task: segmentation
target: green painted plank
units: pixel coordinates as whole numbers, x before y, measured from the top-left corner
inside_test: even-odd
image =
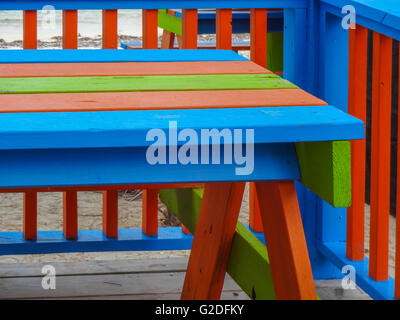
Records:
[[[261,89],[286,89],[297,88],[296,86],[274,74],[240,74],[236,75],[197,75],[155,76],[126,76],[92,77],[49,77],[17,78],[0,78],[0,93],[6,94],[37,93],[63,93],[86,92],[110,92],[155,91],[181,91],[218,90]]]
[[[167,9],[159,9],[158,12],[158,27],[171,32],[178,35],[182,35],[182,19],[178,17],[174,16],[171,15],[167,13]]]
[[[268,33],[267,38],[267,69],[273,72],[283,72],[283,32],[275,32],[273,33]]]
[[[275,296],[270,268],[268,256],[266,248],[248,229],[238,222],[232,245],[231,253],[227,270],[230,275],[248,296],[253,299],[262,300],[274,300]],[[199,212],[203,191],[199,189],[164,189],[159,191],[160,198],[169,209],[192,233],[194,233]]]
[[[295,144],[301,173],[301,182],[320,197],[335,207],[349,207],[351,204],[351,150],[349,141],[330,141],[326,142],[305,142]]]

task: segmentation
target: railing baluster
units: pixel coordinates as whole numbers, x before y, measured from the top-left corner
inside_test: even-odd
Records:
[[[364,241],[365,233],[364,229],[365,211],[365,173],[366,151],[366,144],[365,140],[359,140],[357,141],[351,141],[351,149],[352,157],[351,161],[352,183],[352,206],[348,209],[347,220],[347,257],[351,260],[364,260]],[[349,94],[348,113],[366,122],[367,106],[367,63],[368,29],[358,25],[355,29],[350,29],[349,38]]]
[[[78,217],[77,196],[77,192],[73,191],[63,192],[63,231],[64,237],[68,240],[72,240],[77,239],[78,235]]]
[[[198,13],[197,9],[183,9],[182,12],[182,45],[183,49],[197,49],[197,45],[198,23]]]
[[[250,9],[250,52],[251,60],[265,68],[267,67],[267,9]]]
[[[37,49],[37,11],[31,10],[26,10],[24,11],[23,22],[23,49]]]
[[[108,191],[103,191],[103,233],[109,238],[118,238],[118,190],[110,190]]]
[[[142,31],[143,35],[142,40],[144,49],[157,49],[158,47],[158,10],[142,10],[143,14],[142,15]]]
[[[392,39],[374,31],[373,40],[373,69],[372,92],[372,116],[371,139],[371,189],[370,248],[370,258],[369,273],[371,277],[377,281],[384,281],[388,279],[389,224],[390,204],[390,159],[391,137],[391,86],[392,64]]]
[[[77,10],[63,10],[63,49],[77,49],[78,45],[78,14]]]
[[[216,49],[232,50],[232,9],[216,9]]]
[[[25,240],[36,240],[37,236],[37,192],[33,191],[28,191],[24,193],[23,206],[23,236]]]
[[[102,49],[118,49],[118,10],[103,10],[102,13]]]
[[[398,129],[397,148],[398,152],[397,159],[397,192],[396,215],[396,243],[395,266],[395,297],[400,300],[400,49],[399,51],[399,74],[398,72],[399,77],[398,100]]]
[[[144,189],[142,195],[142,230],[146,235],[151,236],[158,234],[158,189]]]

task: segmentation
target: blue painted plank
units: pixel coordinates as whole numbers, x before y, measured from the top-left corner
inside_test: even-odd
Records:
[[[251,8],[307,8],[307,0],[217,0],[199,0],[195,1],[177,0],[148,0],[144,1],[124,0],[117,0],[113,1],[105,0],[96,0],[98,1],[89,0],[16,0],[11,1],[0,1],[0,10],[41,10],[44,6],[49,5],[53,6],[56,10],[67,9],[169,9],[174,8],[189,9],[230,8],[246,9]]]
[[[237,157],[230,154],[225,159],[223,147],[218,148],[221,154],[220,163],[212,164],[212,151],[206,157],[199,149],[196,157],[198,164],[183,164],[179,158],[175,165],[168,157],[165,164],[150,164],[146,157],[146,148],[104,148],[68,149],[10,150],[0,151],[0,188],[55,187],[82,186],[123,185],[169,183],[192,183],[231,181],[293,180],[300,179],[297,157],[294,145],[289,143],[284,144],[274,143],[272,144],[258,144],[254,146],[254,155],[248,153],[247,163],[237,162]],[[244,167],[248,168],[247,175],[239,175],[237,170]],[[209,164],[205,164],[204,158],[206,158]]]
[[[72,50],[68,49],[60,50],[0,50],[0,63],[57,63],[80,62],[168,62],[191,61],[241,61],[248,60],[232,51],[226,50],[218,50],[202,49],[201,51],[194,49],[172,50],[174,49],[153,49],[131,50],[107,49],[78,49]]]
[[[129,46],[137,47],[141,47],[143,43],[139,42],[132,42],[130,43],[121,43],[121,48],[125,49]],[[250,46],[250,41],[233,41],[232,44],[233,46],[237,45],[244,46]],[[200,43],[199,41],[199,46],[204,45],[210,45],[216,46],[216,42],[214,41],[201,41]],[[174,45],[176,46],[179,44],[175,40]],[[161,42],[159,40],[158,44],[160,48],[161,45]]]
[[[36,113],[14,113],[2,114],[0,118],[0,150],[23,149],[96,148],[125,147],[146,147],[153,144],[154,140],[146,142],[146,135],[150,129],[155,128],[163,130],[167,135],[172,121],[176,121],[178,131],[187,128],[194,130],[199,138],[203,129],[254,129],[254,143],[280,143],[360,139],[364,138],[364,123],[332,106],[302,106],[300,107],[274,107],[207,109],[124,111]],[[177,145],[183,145],[187,141],[178,141]]]
[[[395,299],[394,294],[394,279],[390,277],[388,281],[374,281],[369,275],[368,270],[369,262],[367,258],[362,261],[355,261],[349,260],[346,256],[346,242],[328,242],[322,243],[322,242],[317,245],[321,254],[331,261],[341,270],[344,266],[349,265],[354,267],[356,271],[356,284],[359,286],[374,299],[385,300],[391,300]]]

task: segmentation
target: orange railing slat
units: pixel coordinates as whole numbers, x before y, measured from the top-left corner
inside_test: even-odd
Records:
[[[232,9],[216,9],[216,49],[232,50]]]
[[[198,13],[197,9],[183,9],[182,12],[182,45],[183,49],[197,49],[197,45],[198,23]]]
[[[144,49],[157,49],[158,47],[158,27],[157,29],[158,21],[158,10],[142,10],[142,30],[143,36],[142,40]]]
[[[395,265],[395,297],[400,300],[400,50],[399,52],[399,74],[398,72],[399,77],[398,100],[398,131],[397,146],[398,150],[397,161],[397,192],[396,215],[396,242]]]
[[[103,10],[102,13],[102,49],[118,49],[118,10]]]
[[[250,12],[250,56],[251,60],[265,68],[267,67],[267,9],[251,9]]]
[[[37,11],[31,10],[26,10],[24,11],[23,20],[23,49],[37,49]]]
[[[77,10],[63,10],[63,49],[77,49],[78,45],[78,14]]]

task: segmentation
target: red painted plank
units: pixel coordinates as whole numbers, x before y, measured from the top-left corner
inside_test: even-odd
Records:
[[[24,11],[23,22],[23,49],[37,49],[37,12],[32,10],[26,10]]]
[[[158,10],[152,10],[142,10],[142,30],[143,36],[142,40],[144,49],[157,49],[158,47]]]
[[[197,9],[183,9],[182,12],[182,49],[197,49],[198,22],[198,14]]]
[[[192,247],[185,278],[181,298],[185,300],[199,299],[210,300],[215,300],[220,298],[226,272],[227,264],[229,259],[232,241],[234,235],[241,204],[245,185],[245,183],[215,183],[206,185],[203,198],[201,205]]]
[[[109,190],[107,191],[103,191],[103,233],[109,238],[118,238],[118,190]]]
[[[36,240],[37,236],[37,192],[33,191],[24,192],[23,215],[23,236],[25,240]]]
[[[250,52],[251,60],[255,62],[261,66],[265,68],[267,67],[267,9],[251,9],[250,12]]]
[[[270,181],[268,182],[255,182],[256,190],[259,201],[265,237],[267,246],[275,292],[277,299],[292,300],[312,300],[316,299],[316,294],[312,272],[297,198],[294,182],[292,181],[276,182]]]
[[[78,14],[77,10],[63,10],[63,49],[77,49],[78,45]]]
[[[217,9],[216,12],[216,48],[219,49],[232,50],[232,9]]]
[[[102,49],[118,49],[118,10],[103,10],[102,13]]]
[[[371,207],[370,230],[370,254],[369,273],[371,277],[377,281],[383,281],[388,279],[389,226],[390,202],[390,159],[391,137],[391,87],[392,65],[392,39],[383,35],[374,32],[373,39],[373,69],[372,92],[372,116],[371,139],[371,194],[370,201]]]
[[[145,234],[149,236],[153,236],[158,234],[158,189],[144,189],[142,195],[142,230]]]
[[[68,240],[72,240],[77,239],[78,233],[78,221],[77,198],[77,191],[67,191],[63,193],[63,231],[64,237]]]
[[[364,237],[365,201],[365,177],[366,145],[365,140],[358,140],[356,141],[351,141],[351,146],[352,156],[351,163],[352,185],[352,206],[348,209],[347,220],[347,257],[351,260],[357,260],[359,261],[364,259]],[[367,96],[367,58],[368,30],[360,25],[355,29],[350,29],[349,34],[349,94],[348,113],[366,122]]]

